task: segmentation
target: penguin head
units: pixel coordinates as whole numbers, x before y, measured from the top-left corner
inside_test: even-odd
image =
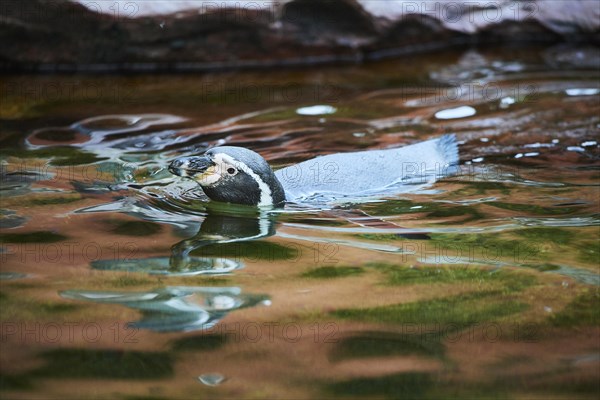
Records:
[[[190,178],[198,182],[207,196],[214,201],[256,206],[282,205],[285,200],[285,194],[281,184],[268,164],[259,154],[246,148],[230,146],[214,147],[207,151],[201,156],[181,157],[173,160],[169,166],[169,171],[176,175]]]

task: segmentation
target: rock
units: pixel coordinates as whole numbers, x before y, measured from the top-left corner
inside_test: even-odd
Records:
[[[284,26],[292,26],[298,39],[305,45],[338,45],[352,47],[358,47],[376,38],[379,33],[375,21],[371,15],[364,10],[358,2],[352,0],[336,2],[317,0],[297,0],[286,3],[283,7],[281,14],[281,21]]]
[[[418,2],[395,0],[386,1],[352,0],[323,1],[315,0],[295,0],[278,2],[222,1],[154,1],[150,2],[94,1],[3,0],[0,11],[1,68],[5,70],[62,71],[176,71],[266,67],[361,61],[444,48],[452,45],[468,43],[558,42],[569,41],[597,44],[600,40],[600,9],[596,0],[532,0],[528,1],[500,0],[496,2],[462,1],[447,2],[427,0]]]

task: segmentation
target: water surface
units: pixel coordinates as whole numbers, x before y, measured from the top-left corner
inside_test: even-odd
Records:
[[[600,90],[597,48],[577,48],[577,61],[560,56],[575,50],[558,47],[490,50],[420,56],[368,65],[298,70],[174,76],[7,76],[3,79],[0,241],[1,391],[7,397],[96,398],[508,398],[596,398],[599,393],[599,227]],[[398,147],[446,134],[455,133],[460,143],[459,173],[399,195],[355,203],[340,201],[333,205],[288,205],[282,210],[260,210],[209,203],[195,184],[173,176],[165,169],[171,159],[221,144],[244,146],[261,153],[275,169],[329,153]],[[327,169],[316,174],[343,173]]]

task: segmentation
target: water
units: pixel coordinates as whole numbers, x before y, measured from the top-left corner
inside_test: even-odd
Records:
[[[597,398],[598,388],[599,183],[600,91],[597,48],[576,49],[586,57],[566,64],[561,54],[572,49],[493,49],[431,55],[367,65],[300,70],[176,76],[6,76],[3,81],[0,245],[1,391],[8,397],[97,398],[316,398],[415,398],[512,398],[553,395],[558,398]],[[454,132],[461,144],[459,173],[399,195],[353,202],[344,198],[334,204],[288,205],[284,210],[254,209],[209,203],[194,183],[172,176],[166,168],[171,159],[223,143],[253,148],[278,169],[323,154],[403,146]]]

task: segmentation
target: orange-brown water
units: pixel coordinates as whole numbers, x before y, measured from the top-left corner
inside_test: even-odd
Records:
[[[596,398],[599,392],[599,164],[600,88],[595,49],[580,49],[586,63],[560,64],[557,49],[525,49],[418,56],[371,65],[301,70],[170,76],[7,76],[3,78],[0,315],[0,389],[4,398],[555,398]],[[252,148],[277,168],[324,154],[395,147],[420,141],[454,132],[460,144],[460,172],[419,191],[364,203],[308,208],[292,205],[274,213],[206,203],[194,184],[172,176],[165,168],[172,158],[224,143]],[[332,105],[334,113],[301,116],[299,107]],[[389,223],[363,226],[355,220],[364,213]]]

